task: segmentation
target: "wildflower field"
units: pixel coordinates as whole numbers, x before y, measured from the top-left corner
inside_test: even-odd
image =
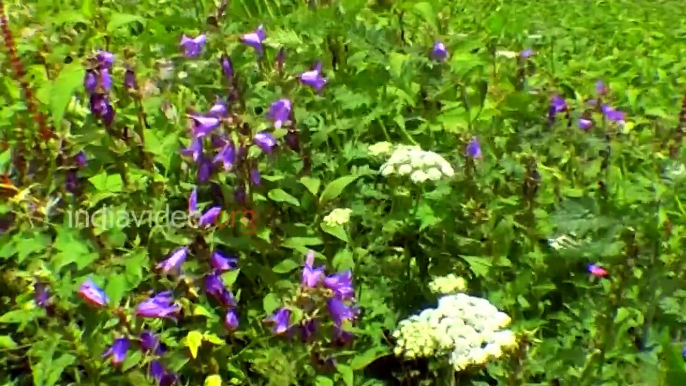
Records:
[[[127,385],[258,385],[275,386],[471,385],[686,386],[686,278],[683,272],[686,243],[686,8],[684,0],[251,0],[0,0],[0,386]]]

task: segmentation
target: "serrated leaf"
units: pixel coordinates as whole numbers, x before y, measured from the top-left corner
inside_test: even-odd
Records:
[[[321,185],[321,180],[314,178],[305,176],[300,179],[300,183],[302,183],[312,194],[316,196],[318,192]]]
[[[118,193],[122,192],[123,182],[121,176],[117,174],[108,175],[105,171],[100,173],[88,179],[94,186],[98,191],[110,193]]]
[[[431,4],[427,2],[421,2],[414,5],[414,9],[423,17],[425,21],[433,27],[437,29],[437,19],[436,14]]]
[[[468,264],[470,269],[474,272],[475,275],[483,277],[487,276],[491,266],[493,264],[488,260],[486,258],[473,256],[467,256],[461,255],[460,257],[465,260]]]
[[[70,102],[75,91],[83,85],[83,81],[85,74],[85,70],[79,60],[64,66],[55,80],[51,88],[50,107],[51,115],[55,126],[60,127],[67,107]]]
[[[188,347],[192,357],[194,360],[197,356],[198,350],[202,343],[203,339],[203,334],[197,331],[190,331],[185,338],[184,345]]]
[[[272,200],[278,202],[285,202],[298,207],[301,205],[297,199],[281,189],[273,189],[268,192],[268,197]]]
[[[204,335],[204,340],[213,344],[218,345],[224,345],[225,343],[226,342],[215,334],[206,332]]]
[[[193,315],[196,316],[201,316],[210,317],[210,318],[214,315],[210,312],[204,307],[200,305],[196,304],[194,307],[193,311]]]
[[[301,266],[300,264],[290,259],[285,259],[275,266],[274,266],[272,270],[276,273],[286,273],[291,271]]]
[[[221,275],[223,281],[226,287],[231,287],[235,282],[240,272],[240,269],[235,269],[230,271],[226,272]]]
[[[207,376],[204,382],[204,386],[221,386],[222,384],[222,380],[220,375],[214,374],[216,375]]]
[[[359,176],[346,176],[337,179],[328,184],[322,193],[320,197],[320,202],[324,202],[332,200],[338,197],[349,184],[356,180]]]

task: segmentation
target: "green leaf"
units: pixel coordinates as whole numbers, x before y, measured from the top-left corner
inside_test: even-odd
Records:
[[[82,86],[85,74],[85,70],[78,60],[64,66],[52,85],[50,103],[50,109],[53,121],[56,127],[60,127],[66,109],[70,102],[75,91]]]
[[[263,299],[263,308],[266,314],[272,314],[276,309],[280,307],[280,300],[279,298],[276,294],[272,293],[268,293]]]
[[[340,364],[337,364],[336,367],[339,373],[341,374],[346,386],[354,386],[354,374],[352,369],[348,366]]]
[[[31,309],[24,309],[14,310],[6,313],[0,316],[0,323],[9,324],[22,324],[30,322],[36,319],[45,315],[46,313],[43,308],[33,308]]]
[[[197,356],[198,350],[202,343],[203,339],[203,334],[197,331],[190,331],[187,335],[184,342],[185,346],[188,347],[192,357],[194,360]]]
[[[226,272],[221,275],[223,282],[227,287],[231,287],[235,282],[239,274],[240,270],[241,269],[236,269]]]
[[[135,22],[140,22],[145,27],[146,23],[146,19],[142,17],[135,15],[128,14],[114,13],[110,19],[107,25],[107,30],[110,34],[115,31],[119,28],[125,25]]]
[[[89,19],[93,17],[95,11],[95,7],[93,1],[95,0],[82,0],[82,2],[81,9],[84,16]]]
[[[332,200],[338,197],[347,186],[359,177],[357,176],[346,176],[337,179],[328,184],[322,193],[320,197],[320,202],[324,202]]]
[[[425,20],[429,24],[433,27],[437,29],[437,19],[436,14],[431,4],[427,2],[423,2],[415,4],[414,8]]]
[[[122,178],[119,174],[115,174],[109,175],[104,171],[88,179],[94,186],[98,191],[103,192],[114,193],[118,193],[122,192],[123,184]]]
[[[104,290],[108,295],[112,304],[119,304],[124,294],[130,290],[127,280],[125,275],[121,274],[113,274],[109,279],[107,285]]]
[[[320,225],[322,230],[329,234],[330,234],[347,243],[348,242],[348,238],[344,226],[337,226],[333,227],[328,225],[323,222]]]
[[[13,340],[11,336],[0,336],[0,348],[7,348],[12,349],[17,347],[17,343]]]
[[[310,177],[305,176],[300,179],[300,183],[302,183],[312,194],[316,196],[319,189],[321,185],[321,181],[318,179]]]
[[[70,366],[76,362],[76,357],[69,354],[64,354],[57,359],[52,361],[50,365],[46,370],[48,370],[48,374],[45,381],[44,386],[52,386],[57,384],[61,377],[65,369]]]
[[[354,370],[361,370],[368,366],[372,362],[379,358],[390,354],[389,349],[386,347],[377,346],[379,347],[374,347],[367,350],[354,356],[349,366]]]
[[[460,257],[466,261],[469,265],[471,270],[473,271],[475,275],[479,276],[486,277],[491,266],[493,264],[484,257],[468,256],[461,255]]]
[[[286,202],[297,207],[301,206],[297,199],[281,189],[273,189],[268,192],[268,197],[272,200],[278,202]]]
[[[668,386],[681,386],[686,385],[686,368],[684,364],[683,359],[677,349],[673,345],[670,336],[669,331],[665,331],[662,341],[662,348],[665,355],[666,366],[665,379]]]
[[[319,238],[315,237],[293,237],[285,240],[281,245],[282,247],[287,248],[294,249],[298,250],[305,249],[312,246],[322,245],[323,241]]]
[[[222,380],[220,375],[214,374],[216,375],[207,376],[204,382],[204,386],[221,386],[222,384]]]
[[[336,271],[341,272],[354,267],[353,255],[351,251],[347,249],[342,249],[333,257],[332,264]]]
[[[290,259],[285,259],[275,266],[273,268],[273,272],[278,273],[286,273],[291,271],[301,266],[302,265]]]
[[[317,376],[315,380],[315,385],[318,386],[334,386],[334,382],[330,378],[323,376],[319,375],[321,376]]]

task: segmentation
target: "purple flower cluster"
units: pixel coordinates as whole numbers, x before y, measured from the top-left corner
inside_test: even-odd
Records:
[[[138,345],[139,349],[145,354],[157,357],[150,362],[149,375],[161,386],[169,386],[179,382],[179,377],[174,373],[166,369],[157,358],[165,354],[167,350],[165,345],[160,341],[159,337],[152,332],[148,331],[143,331],[137,338],[133,339],[125,337],[120,337],[115,339],[111,346],[108,347],[102,356],[104,359],[109,358],[114,366],[119,366],[125,360],[132,342]]]
[[[324,266],[314,267],[315,254],[311,250],[307,255],[300,282],[304,304],[303,310],[307,317],[297,325],[291,325],[292,312],[290,307],[284,306],[277,309],[272,315],[265,319],[265,322],[272,324],[272,334],[281,334],[288,332],[299,331],[303,339],[307,340],[317,332],[320,321],[313,311],[317,309],[317,300],[321,299],[325,304],[333,324],[335,340],[348,341],[352,339],[352,334],[343,330],[343,324],[347,321],[353,322],[358,319],[359,310],[354,304],[354,288],[352,282],[353,278],[350,270],[326,276]]]
[[[599,99],[593,99],[588,101],[588,104],[592,107],[598,108],[606,120],[622,126],[625,123],[626,113],[616,109],[610,105],[601,103]],[[551,101],[548,113],[548,119],[551,124],[554,124],[557,114],[564,112],[568,114],[569,108],[567,102],[562,98],[558,96],[554,96]],[[579,129],[586,131],[592,128],[596,124],[590,117],[591,113],[587,111],[577,122]],[[597,81],[596,86],[596,93],[599,98],[608,95],[608,87],[601,81]]]
[[[114,121],[115,111],[109,100],[109,93],[112,87],[112,79],[110,73],[114,60],[114,56],[111,52],[99,51],[92,60],[92,67],[86,71],[84,82],[84,86],[90,97],[90,109],[94,116],[103,122],[106,127],[110,127]]]

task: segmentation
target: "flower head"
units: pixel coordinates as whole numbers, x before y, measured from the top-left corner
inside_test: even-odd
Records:
[[[48,286],[42,283],[38,282],[34,284],[34,293],[35,291],[34,300],[39,307],[46,308],[50,305],[51,301],[50,300],[50,293],[48,289]]]
[[[232,270],[236,268],[238,263],[238,259],[234,256],[228,256],[222,253],[221,251],[215,250],[212,254],[210,261],[212,268],[220,272]]]
[[[181,310],[181,306],[173,304],[174,300],[173,295],[171,291],[164,291],[139,304],[136,310],[136,315],[147,318],[168,318],[173,319]]]
[[[603,105],[602,107],[602,111],[607,119],[618,123],[624,123],[626,114],[623,112],[615,109],[607,105]]]
[[[97,83],[98,83],[95,71],[91,69],[88,69],[84,78],[84,87],[89,94],[92,94],[96,92],[97,87]]]
[[[326,267],[322,266],[314,268],[314,263],[315,255],[314,251],[309,251],[307,255],[301,278],[301,286],[308,287],[312,288],[318,286],[323,280],[325,275],[324,271]]]
[[[206,34],[202,34],[192,39],[183,34],[181,41],[180,46],[184,48],[184,55],[187,57],[196,57],[201,53],[206,42]]]
[[[277,334],[281,334],[287,331],[289,328],[291,313],[289,309],[285,307],[281,307],[275,311],[273,315],[264,320],[268,323],[273,323],[272,333],[276,335]]]
[[[224,284],[220,276],[216,273],[211,273],[205,276],[205,290],[207,294],[213,297],[225,306],[230,307],[236,307],[236,302],[231,291],[225,288]]]
[[[156,380],[159,386],[170,386],[178,382],[178,376],[172,372],[165,369],[165,367],[157,360],[153,360],[150,364],[149,372],[150,376]]]
[[[84,151],[81,151],[75,155],[75,160],[78,166],[82,168],[86,166],[87,160],[86,155]]]
[[[239,322],[238,317],[234,308],[230,308],[227,312],[224,319],[224,326],[229,330],[234,330],[238,328]]]
[[[348,306],[341,300],[336,298],[332,298],[328,300],[327,306],[330,314],[335,325],[340,327],[344,320],[353,320],[357,317],[357,313],[354,307]]]
[[[161,355],[165,352],[163,345],[155,334],[149,331],[144,331],[139,335],[140,346],[141,350],[145,352],[150,352],[156,355]]]
[[[534,55],[534,50],[532,49],[526,49],[520,53],[520,57],[524,58],[528,58]]]
[[[169,258],[157,264],[156,268],[161,270],[164,274],[169,274],[173,271],[176,275],[180,275],[181,271],[181,266],[187,257],[188,253],[188,247],[183,247],[175,250]]]
[[[318,92],[321,92],[327,81],[321,74],[322,62],[317,62],[312,70],[305,72],[300,75],[300,81],[301,83],[314,89]]]
[[[204,116],[196,114],[193,114],[189,116],[194,122],[193,136],[196,138],[200,138],[205,136],[209,134],[221,124],[221,118],[214,116]]]
[[[434,59],[438,61],[442,61],[446,59],[448,55],[448,52],[446,47],[443,42],[439,42],[441,41],[435,43],[431,54]]]
[[[197,188],[194,187],[188,199],[188,212],[191,214],[197,212],[197,198],[198,200],[197,193]]]
[[[608,271],[605,269],[595,264],[591,264],[588,266],[588,270],[591,274],[592,275],[596,277],[604,277],[608,275]]]
[[[229,56],[223,54],[220,60],[220,63],[222,70],[223,75],[228,79],[232,79],[234,74],[233,68],[233,64]]]
[[[112,66],[114,62],[114,54],[110,52],[106,51],[99,51],[96,55],[96,59],[98,62],[98,68],[101,69],[110,69]]]
[[[250,179],[254,186],[260,186],[261,184],[261,175],[259,169],[255,168],[254,168],[250,170]]]
[[[272,134],[265,131],[263,131],[258,133],[254,136],[253,141],[262,151],[268,154],[272,152],[274,148],[277,144],[276,140]]]
[[[591,128],[593,125],[593,121],[588,119],[582,118],[581,117],[578,121],[578,127],[583,130],[587,130]]]
[[[100,79],[100,85],[104,91],[108,92],[111,90],[112,84],[112,79],[110,75],[109,70],[105,68],[99,71]]]
[[[263,52],[263,42],[266,38],[266,32],[263,25],[260,25],[255,31],[242,35],[241,40],[242,42],[251,46],[255,49],[259,56],[261,56]]]
[[[201,160],[203,151],[203,146],[201,138],[193,138],[188,148],[181,149],[181,154],[192,157],[193,161],[197,163]]]
[[[109,300],[107,296],[103,290],[89,278],[84,281],[79,288],[77,293],[79,296],[90,304],[97,307],[102,307],[106,305]]]
[[[271,104],[268,114],[268,118],[274,121],[275,128],[281,128],[283,124],[289,121],[292,107],[292,102],[288,99],[283,98]]]
[[[214,162],[221,162],[225,171],[231,171],[236,163],[237,161],[237,154],[235,146],[233,141],[229,138],[224,146],[214,158]]]
[[[113,364],[117,365],[124,361],[126,357],[129,345],[129,340],[126,338],[117,338],[113,343],[104,353],[102,357],[105,358],[111,357]]]
[[[600,80],[599,79],[596,83],[596,93],[599,95],[603,96],[607,94],[608,90],[605,84]]]
[[[213,224],[217,221],[218,217],[221,212],[221,207],[215,206],[206,211],[200,218],[198,224],[199,228],[204,228],[209,226]]]
[[[479,159],[483,158],[483,154],[482,153],[480,144],[477,138],[472,138],[467,145],[466,150],[466,154],[471,158],[475,159]]]
[[[335,297],[341,300],[352,299],[354,294],[354,289],[352,283],[352,270],[348,270],[343,272],[332,275],[324,278],[324,283],[325,287],[333,291]]]

